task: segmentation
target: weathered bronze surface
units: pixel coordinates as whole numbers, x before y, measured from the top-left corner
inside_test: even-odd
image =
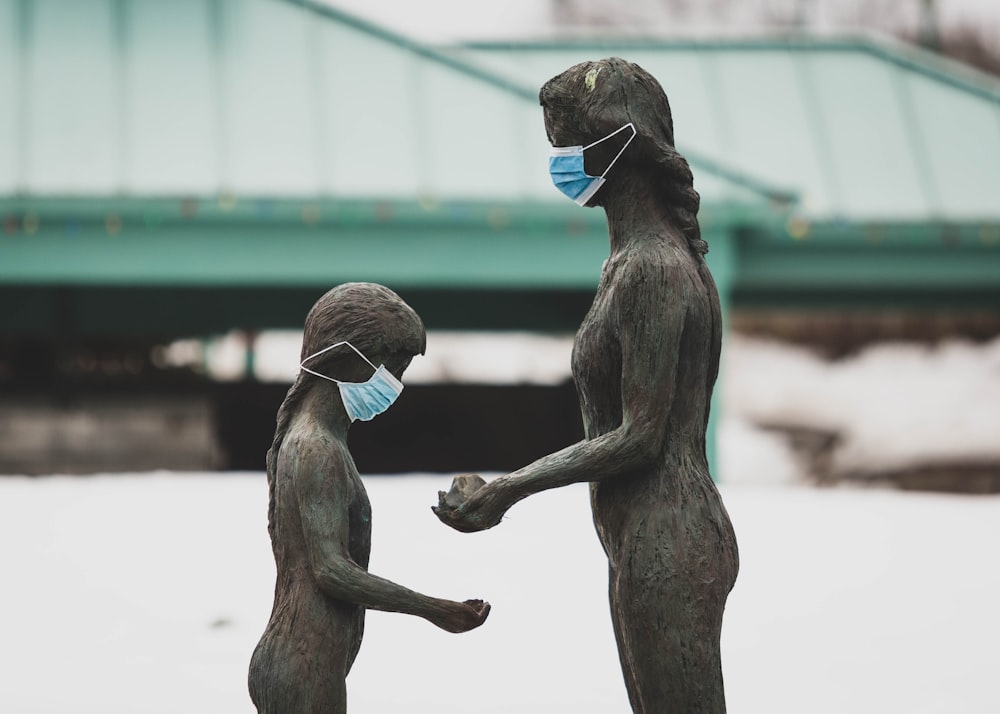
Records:
[[[438,518],[461,532],[493,528],[514,503],[536,492],[576,482],[590,482],[593,520],[608,558],[610,603],[620,661],[634,712],[725,712],[720,643],[724,605],[738,573],[738,550],[732,525],[709,471],[706,455],[706,432],[711,394],[718,374],[722,327],[718,293],[703,256],[707,250],[697,219],[699,200],[687,161],[675,150],[671,110],[660,84],[639,66],[617,58],[578,64],[547,82],[539,92],[548,138],[554,146],[587,145],[632,121],[638,132],[588,205],[604,207],[609,225],[610,249],[592,306],[576,335],[571,364],[585,425],[585,439],[463,495],[466,488],[439,495]],[[600,176],[629,135],[625,132],[584,152],[587,174]]]
[[[366,608],[418,615],[449,632],[463,632],[483,624],[491,606],[479,600],[457,602],[426,596],[369,573],[372,514],[366,491],[346,445],[350,423],[336,384],[301,371],[277,413],[277,428],[266,460],[269,491],[268,525],[277,571],[273,610],[264,633],[253,654],[249,671],[249,693],[260,714],[338,714],[347,711],[345,680],[361,645]],[[425,351],[425,331],[419,316],[391,290],[375,284],[351,283],[336,287],[317,301],[305,320],[302,359],[346,339],[377,366],[382,364],[399,379],[415,354]],[[343,381],[365,382],[373,369],[347,347],[330,351],[308,363],[311,369]]]

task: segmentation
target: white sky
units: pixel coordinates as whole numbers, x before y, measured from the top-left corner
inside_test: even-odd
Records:
[[[441,43],[478,39],[512,39],[545,36],[551,33],[550,2],[546,0],[505,0],[494,2],[470,2],[466,0],[380,0],[322,0],[328,4],[407,36],[431,43]],[[937,0],[939,16],[943,24],[962,19],[978,19],[995,24],[1000,23],[1000,0]]]
[[[328,4],[407,36],[427,42],[449,42],[467,39],[504,38],[532,36],[549,30],[549,3],[545,0],[505,0],[494,2],[471,2],[464,0],[384,0],[380,2],[369,0],[322,0]]]

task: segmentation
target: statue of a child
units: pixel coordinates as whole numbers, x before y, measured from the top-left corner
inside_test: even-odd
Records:
[[[334,288],[317,301],[305,319],[301,371],[278,411],[276,432],[266,460],[269,489],[269,528],[277,574],[272,616],[250,660],[249,693],[260,714],[346,713],[346,678],[361,645],[366,608],[417,615],[450,632],[466,632],[484,623],[491,606],[481,600],[453,601],[428,597],[367,572],[371,540],[371,505],[347,445],[348,428],[355,419],[368,420],[387,409],[402,390],[401,377],[414,355],[425,352],[425,330],[419,317],[395,292],[374,283],[349,283]]]

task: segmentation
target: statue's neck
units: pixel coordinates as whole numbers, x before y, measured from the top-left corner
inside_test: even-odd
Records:
[[[685,240],[682,232],[671,217],[661,191],[656,193],[652,184],[640,176],[616,176],[602,187],[601,192],[608,192],[600,198],[608,220],[611,255],[637,247],[649,241],[661,241],[676,242],[678,246],[684,246]]]
[[[317,420],[327,427],[334,434],[346,438],[351,422],[344,408],[337,384],[314,376],[319,383],[313,386],[303,401],[303,407],[308,413],[310,417]]]

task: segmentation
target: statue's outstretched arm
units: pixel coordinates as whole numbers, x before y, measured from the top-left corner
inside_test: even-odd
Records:
[[[441,493],[434,512],[445,523],[465,533],[494,527],[512,505],[531,494],[572,483],[600,481],[644,470],[661,458],[666,443],[668,422],[675,397],[679,349],[685,322],[686,301],[684,291],[686,276],[674,265],[637,260],[619,269],[617,298],[609,306],[605,316],[621,347],[621,385],[622,419],[617,428],[592,439],[579,442],[544,457],[510,474],[498,478],[475,489],[464,488],[467,496],[454,490],[449,494]]]
[[[489,604],[479,600],[469,600],[461,603],[424,595],[372,574],[352,559],[350,554],[351,520],[349,505],[358,495],[352,491],[358,488],[347,475],[353,467],[347,463],[343,454],[307,449],[296,458],[290,468],[313,579],[328,597],[372,609],[404,613],[421,617],[450,632],[463,632],[479,626],[485,621],[490,609]]]

